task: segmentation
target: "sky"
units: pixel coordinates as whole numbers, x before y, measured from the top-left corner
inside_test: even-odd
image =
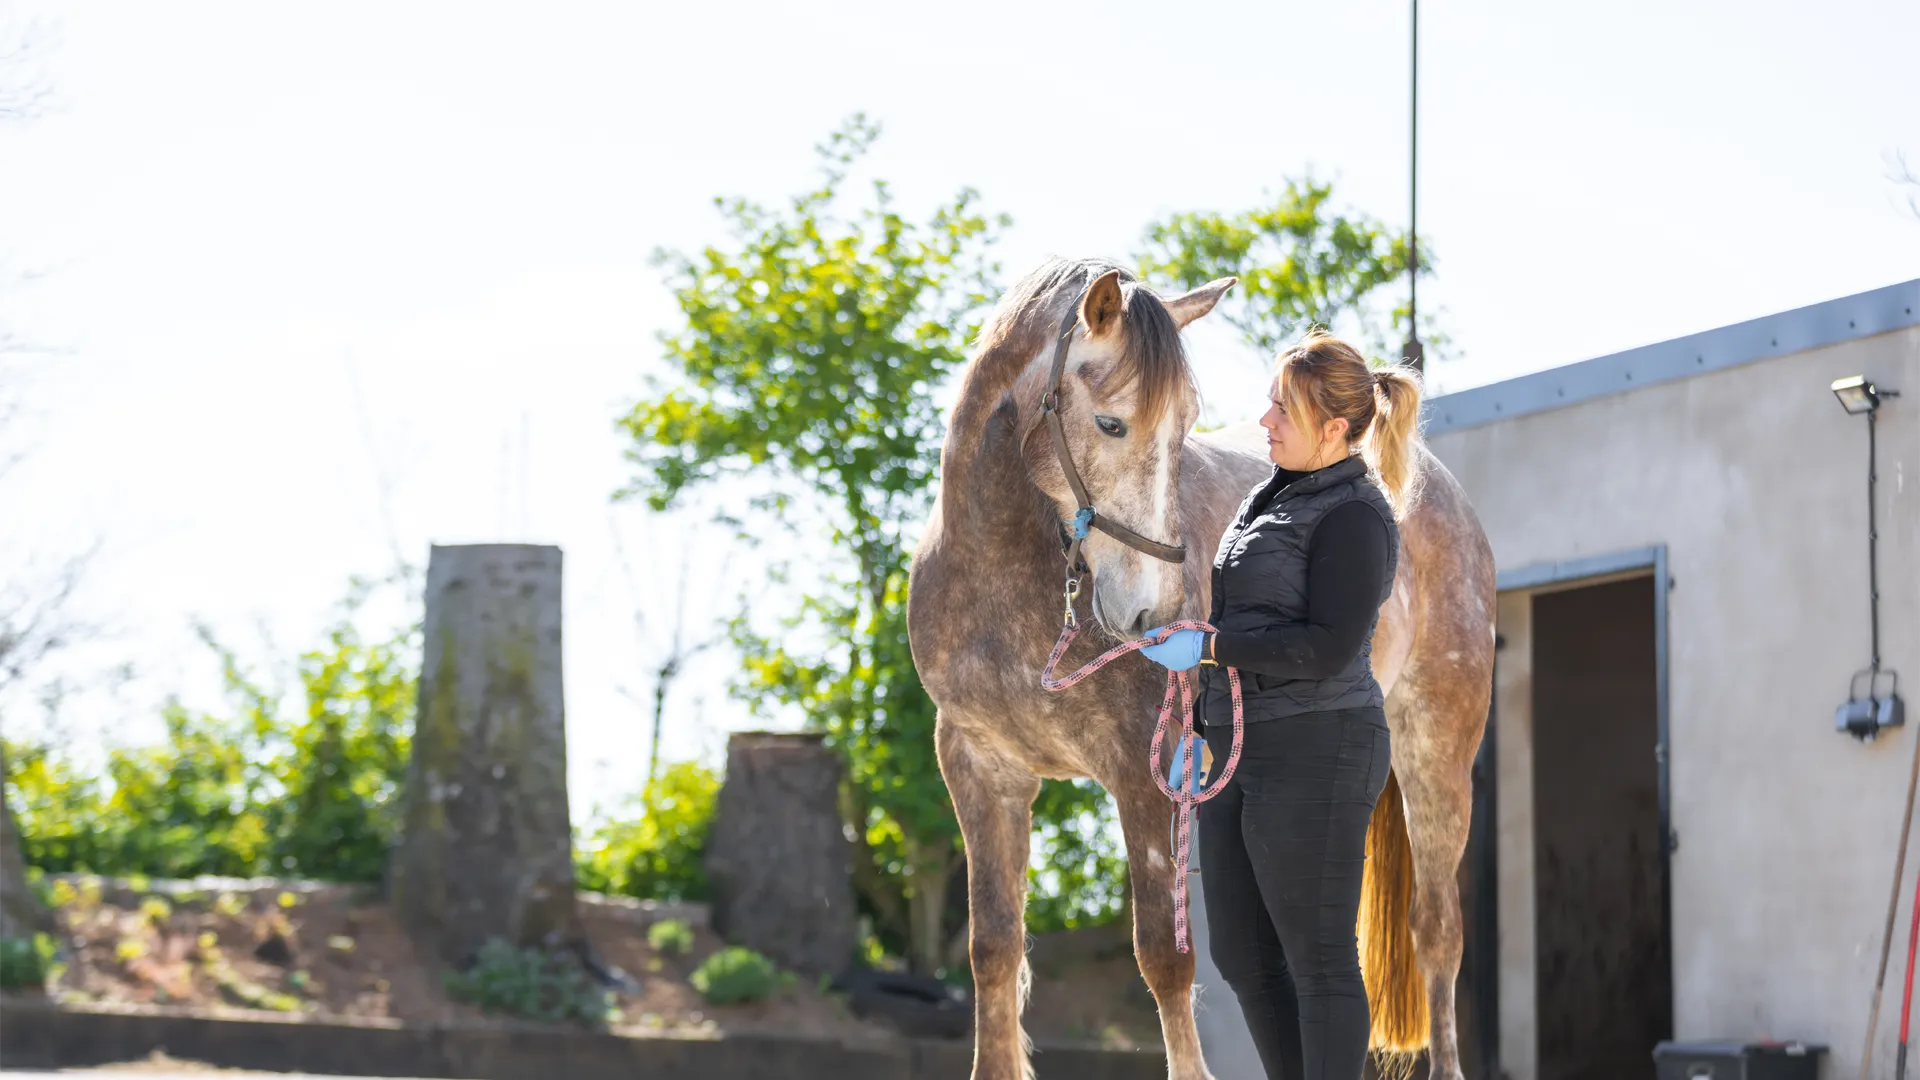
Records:
[[[541,542],[565,549],[566,694],[576,816],[633,788],[644,773],[650,687],[684,578],[692,636],[708,633],[743,590],[778,608],[764,581],[766,553],[739,548],[695,511],[660,519],[610,497],[628,478],[613,421],[662,369],[656,333],[675,328],[672,298],[649,254],[724,241],[715,195],[779,202],[814,180],[811,147],[856,110],[884,127],[870,163],[914,213],[969,185],[1013,222],[997,252],[1010,280],[1047,255],[1128,257],[1148,222],[1177,211],[1246,209],[1304,174],[1333,181],[1339,204],[1401,227],[1408,211],[1408,6],[1402,3],[908,4],[52,3],[0,4],[0,28],[42,27],[30,67],[50,92],[41,116],[0,126],[0,322],[44,352],[19,360],[28,406],[6,434],[29,454],[0,478],[0,558],[25,577],[98,545],[74,608],[102,632],[48,671],[70,681],[62,722],[86,748],[155,737],[160,700],[218,704],[217,664],[192,633],[196,619],[260,663],[312,647],[351,574],[378,574],[436,543]],[[1889,175],[1903,150],[1920,168],[1920,4],[1860,0],[1573,5],[1465,0],[1427,6],[1421,18],[1420,231],[1438,257],[1420,304],[1437,310],[1454,345],[1430,381],[1453,391],[1920,276],[1920,222]],[[726,693],[730,653],[707,652],[671,690],[665,756],[719,761],[726,731],[761,724]],[[1190,344],[1218,420],[1258,397],[1260,360],[1203,321]],[[14,701],[7,723],[35,724],[36,710]]]

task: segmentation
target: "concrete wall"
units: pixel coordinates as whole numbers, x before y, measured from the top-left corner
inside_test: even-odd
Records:
[[[1800,1038],[1830,1044],[1829,1076],[1858,1072],[1913,744],[1920,723],[1864,746],[1832,730],[1832,714],[1868,653],[1864,418],[1846,416],[1827,389],[1833,379],[1860,373],[1907,393],[1881,411],[1879,513],[1883,661],[1920,684],[1920,329],[1912,327],[1432,436],[1431,445],[1462,482],[1488,531],[1501,571],[1666,544],[1669,560],[1669,688],[1672,824],[1682,844],[1672,857],[1675,1027],[1678,1039],[1757,1036]],[[1503,1066],[1518,1080],[1535,1076],[1530,675],[1524,596],[1502,596],[1498,714]],[[1896,1035],[1906,899],[1874,1059],[1890,1064]],[[1916,857],[1902,889],[1911,896]]]

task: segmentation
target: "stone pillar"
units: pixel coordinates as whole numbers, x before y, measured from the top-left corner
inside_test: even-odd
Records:
[[[730,736],[725,779],[719,793],[706,856],[715,931],[731,942],[757,950],[786,968],[810,975],[840,973],[852,960],[858,939],[850,847],[839,812],[838,791],[842,776],[841,761],[818,734],[747,732]]]
[[[389,881],[395,909],[411,936],[449,963],[464,964],[490,936],[523,946],[577,939],[562,693],[560,548],[534,545],[469,545],[432,547],[425,590],[424,647],[402,834],[390,860]]]

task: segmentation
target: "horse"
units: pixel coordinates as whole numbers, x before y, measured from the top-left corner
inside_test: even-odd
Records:
[[[1176,945],[1169,835],[1170,808],[1147,764],[1166,672],[1131,653],[1064,693],[1044,692],[1041,673],[1068,611],[1103,631],[1079,635],[1060,662],[1074,671],[1113,643],[1181,618],[1204,618],[1209,609],[1210,558],[1241,499],[1271,468],[1257,424],[1197,434],[1198,395],[1179,332],[1212,309],[1235,278],[1163,299],[1115,263],[1050,258],[1005,293],[983,324],[961,376],[942,449],[940,491],[909,570],[908,636],[917,674],[936,707],[936,754],[963,834],[967,863],[969,953],[975,989],[973,1080],[1028,1080],[1031,1046],[1020,1020],[1029,984],[1024,919],[1032,805],[1043,778],[1093,778],[1114,798],[1129,863],[1136,962],[1158,1006],[1170,1080],[1210,1080],[1193,1016],[1194,958]],[[1489,544],[1456,479],[1422,446],[1416,450],[1418,485],[1402,511],[1399,571],[1377,626],[1372,655],[1392,735],[1392,770],[1372,820],[1358,933],[1372,1009],[1372,1048],[1400,1055],[1427,1049],[1432,1080],[1460,1080],[1453,993],[1462,951],[1462,921],[1455,881],[1471,821],[1471,765],[1483,732],[1492,685],[1494,574]],[[1064,524],[1091,501],[1094,530],[1073,543]],[[1083,559],[1092,587],[1081,596],[1069,552]]]

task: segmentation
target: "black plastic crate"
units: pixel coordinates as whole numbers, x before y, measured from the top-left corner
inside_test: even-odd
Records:
[[[1796,1042],[1746,1041],[1706,1041],[1687,1043],[1661,1041],[1654,1050],[1657,1080],[1818,1080],[1818,1056],[1826,1052],[1826,1046]]]

